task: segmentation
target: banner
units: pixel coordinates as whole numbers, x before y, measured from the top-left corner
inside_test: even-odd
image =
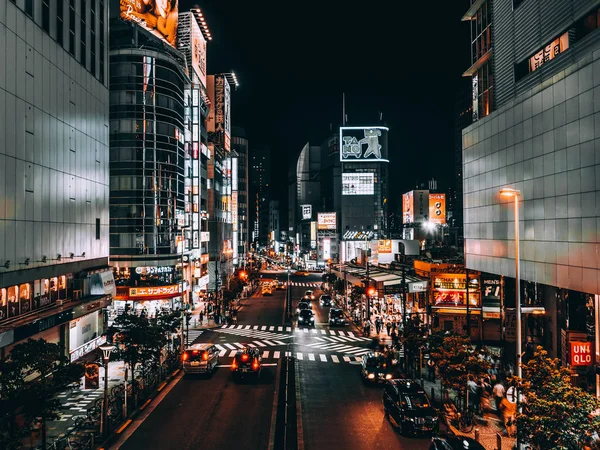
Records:
[[[446,198],[445,194],[441,193],[434,193],[436,194],[429,193],[429,221],[436,224],[446,224]]]
[[[336,212],[332,213],[318,213],[317,217],[318,229],[321,230],[336,230],[337,226]]]
[[[571,366],[591,366],[593,361],[592,354],[592,342],[580,342],[570,341],[570,362]]]
[[[124,20],[135,23],[147,31],[176,48],[176,43],[178,23],[178,0],[120,0],[120,17]]]

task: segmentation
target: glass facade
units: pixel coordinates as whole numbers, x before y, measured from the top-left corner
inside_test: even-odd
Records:
[[[141,54],[113,54],[110,59],[110,255],[177,254],[177,218],[182,216],[185,209],[185,174],[184,77],[176,62],[167,57],[146,56]]]

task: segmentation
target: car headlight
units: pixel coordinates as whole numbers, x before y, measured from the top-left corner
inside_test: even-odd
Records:
[[[298,309],[295,311],[299,314],[300,313],[300,309]]]
[[[438,417],[436,416],[434,416],[430,419],[434,422],[436,422],[438,419]]]
[[[373,373],[369,373],[367,376],[368,379],[373,379],[375,378],[375,374]]]
[[[298,321],[299,319],[299,321],[303,321],[303,317],[299,317]]]
[[[386,374],[385,377],[386,380],[388,380],[392,379],[392,375],[390,374]]]
[[[414,418],[410,417],[406,417],[406,420],[413,422],[414,422]]]
[[[310,320],[313,321],[314,321],[314,318],[312,316]]]

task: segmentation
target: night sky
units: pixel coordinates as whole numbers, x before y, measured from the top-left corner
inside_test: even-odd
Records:
[[[459,88],[466,82],[460,75],[469,67],[469,25],[459,20],[469,5],[469,0],[400,1],[343,1],[329,0],[296,2],[266,1],[180,0],[180,11],[197,4],[204,13],[213,38],[208,44],[208,73],[236,71],[240,86],[232,95],[232,124],[246,128],[250,145],[267,144],[273,150],[273,167],[282,168],[274,173],[273,184],[284,201],[288,164],[294,161],[306,141],[318,146],[328,135],[330,127],[340,127],[342,118],[342,92],[346,93],[348,125],[369,125],[378,123],[380,111],[389,128],[391,196],[392,205],[399,201],[400,194],[433,177],[438,179],[443,190],[454,183],[454,117]]]

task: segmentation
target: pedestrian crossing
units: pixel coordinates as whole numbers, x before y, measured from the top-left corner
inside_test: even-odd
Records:
[[[268,340],[256,341],[256,340],[252,342],[242,343],[238,342],[228,343],[214,344],[219,351],[221,357],[225,356],[228,354],[235,355],[236,350],[242,349],[246,347],[255,348],[261,349],[267,347],[284,346],[289,344],[279,340],[274,340],[270,341]]]
[[[247,329],[233,328],[236,326],[232,326],[231,328],[219,328],[211,330],[214,332],[246,337],[250,338],[259,339],[270,339],[268,340],[277,339],[289,339],[293,337],[292,335],[277,334],[276,332],[256,330],[252,329]],[[283,326],[278,328],[284,328]],[[237,327],[242,327],[241,325]]]
[[[322,284],[323,283],[318,283],[298,282],[291,282],[288,284],[292,287],[299,287],[316,288],[320,288]],[[287,287],[287,282],[283,284]]]
[[[356,356],[364,355],[372,351],[367,348],[348,345],[347,344],[326,342],[318,342],[316,343],[307,344],[306,346],[315,348],[316,349],[348,354]]]
[[[195,343],[195,339],[196,340],[203,334],[203,330],[189,330],[187,333],[187,338],[189,343],[191,344]]]
[[[293,337],[289,335],[281,335],[276,333],[290,333],[297,334],[301,333],[306,334],[317,335],[321,337],[328,336],[331,341],[370,341],[370,337],[358,336],[352,331],[314,328],[310,328],[291,326],[255,325],[225,325],[220,328],[213,329],[214,332],[225,333],[256,338],[276,338],[283,339]]]
[[[262,352],[262,357],[263,363],[267,363],[273,360],[277,360],[283,357],[293,357],[298,361],[320,363],[331,363],[338,364],[345,363],[356,364],[361,361],[361,357],[351,354],[328,354],[313,352],[283,351],[272,351],[266,350]],[[227,365],[228,361],[222,360],[225,358],[233,358],[237,351],[235,350],[228,350],[220,352],[220,363]]]

